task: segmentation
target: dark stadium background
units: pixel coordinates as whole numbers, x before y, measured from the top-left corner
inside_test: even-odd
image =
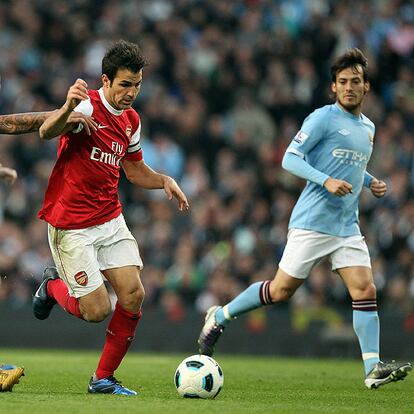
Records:
[[[212,304],[225,303],[252,282],[272,277],[284,246],[289,215],[304,182],[282,171],[280,164],[285,149],[306,115],[317,107],[329,103],[329,61],[348,47],[360,47],[369,58],[372,87],[363,111],[378,127],[369,171],[387,182],[390,190],[385,198],[377,201],[365,190],[360,203],[361,226],[369,246],[379,298],[383,355],[412,357],[414,333],[414,6],[411,1],[257,0],[236,1],[152,0],[144,1],[86,0],[0,0],[0,113],[51,110],[63,104],[68,88],[78,76],[86,80],[91,88],[99,87],[100,62],[107,43],[120,37],[140,44],[150,64],[145,68],[143,88],[135,107],[142,117],[144,157],[148,164],[175,177],[190,198],[191,213],[183,215],[161,193],[138,190],[122,181],[121,191],[126,219],[139,243],[145,266],[142,277],[146,290],[143,321],[134,344],[134,349],[193,351],[204,311]],[[0,346],[101,347],[104,339],[103,325],[87,325],[56,310],[47,322],[34,321],[30,308],[31,297],[46,266],[51,264],[45,224],[36,218],[56,152],[56,141],[41,143],[37,134],[0,137],[0,163],[17,169],[20,178],[12,188],[1,187],[0,266]],[[359,356],[358,345],[351,326],[351,304],[341,281],[323,263],[289,304],[254,312],[235,323],[220,343],[221,351],[271,354]]]

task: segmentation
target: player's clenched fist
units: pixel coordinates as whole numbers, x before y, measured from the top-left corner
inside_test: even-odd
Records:
[[[370,185],[370,189],[372,193],[375,197],[380,198],[384,196],[387,190],[387,186],[385,182],[384,181],[373,178]]]
[[[343,180],[331,178],[329,178],[325,181],[324,186],[330,193],[340,197],[344,196],[347,194],[352,193],[352,185],[349,183]]]
[[[80,102],[89,98],[87,87],[87,83],[81,79],[77,79],[73,85],[68,90],[66,101],[62,107],[52,113],[39,128],[39,134],[42,139],[49,139],[74,129],[73,123],[76,119],[78,124],[81,123],[86,129],[87,133],[90,134],[92,130],[96,130],[96,122],[91,118],[85,118],[79,115],[73,115],[73,110]]]
[[[68,109],[72,110],[83,100],[89,99],[88,98],[87,87],[87,83],[82,79],[78,78],[72,86],[70,87],[67,95],[66,104],[68,107]]]

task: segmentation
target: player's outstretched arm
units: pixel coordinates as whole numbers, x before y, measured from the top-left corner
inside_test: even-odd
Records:
[[[69,88],[65,104],[59,109],[49,116],[42,125],[39,130],[39,134],[42,139],[50,139],[68,131],[74,127],[68,121],[73,109],[83,100],[88,99],[87,89],[87,85],[85,81],[81,79],[77,79],[75,83]]]
[[[48,112],[23,113],[4,115],[0,115],[0,134],[11,134],[13,135],[29,133],[33,132],[38,131],[40,127],[44,122],[53,112],[52,111]]]
[[[186,196],[172,177],[158,173],[151,169],[143,160],[139,161],[130,161],[124,160],[122,164],[128,180],[134,184],[147,189],[163,189],[167,195],[168,199],[172,200],[173,197],[177,199],[180,212],[189,209],[189,204]]]
[[[41,126],[45,121],[49,117],[57,111],[47,111],[45,112],[21,113],[16,114],[0,115],[0,134],[19,135],[38,131]],[[91,131],[96,130],[97,125],[93,118],[77,112],[72,112],[69,117],[68,122],[74,128],[81,124],[82,124],[89,136]]]

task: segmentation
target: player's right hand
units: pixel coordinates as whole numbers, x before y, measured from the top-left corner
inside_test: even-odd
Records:
[[[330,193],[340,197],[344,196],[350,193],[352,193],[352,185],[344,180],[336,179],[330,177],[325,181],[324,186],[327,190]]]
[[[67,95],[66,104],[69,110],[73,110],[82,100],[84,100],[88,99],[87,88],[87,83],[82,79],[78,78],[72,86],[70,87]]]
[[[84,129],[88,135],[91,135],[91,132],[97,130],[97,124],[93,117],[82,114],[84,113],[76,112],[71,112],[68,119],[67,124],[71,124],[74,128],[78,126],[80,124],[82,124]]]

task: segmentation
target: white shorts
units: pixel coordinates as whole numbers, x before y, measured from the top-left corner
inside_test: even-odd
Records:
[[[81,297],[96,290],[103,282],[102,270],[132,265],[142,268],[143,264],[139,252],[137,242],[129,230],[122,214],[116,218],[100,225],[77,230],[65,230],[56,228],[48,224],[48,239],[54,261],[61,279],[65,282],[72,296]]]
[[[287,274],[296,278],[303,279],[307,278],[313,267],[324,258],[328,257],[332,265],[332,270],[348,267],[358,266],[371,267],[371,263],[368,249],[363,236],[359,235],[346,237],[339,237],[308,230],[298,229],[291,229],[288,234],[287,243],[282,257],[279,266]]]

